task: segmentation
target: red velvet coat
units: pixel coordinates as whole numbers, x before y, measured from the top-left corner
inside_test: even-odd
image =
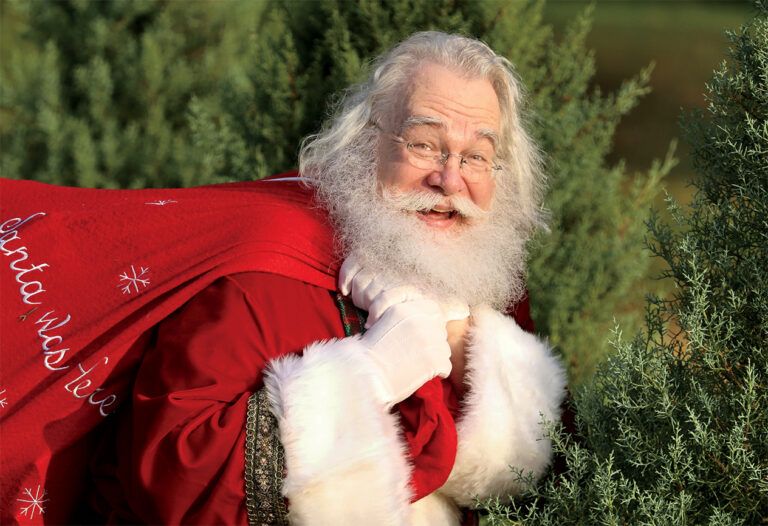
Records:
[[[83,494],[92,489],[88,465],[93,463],[98,490],[92,500],[115,519],[167,522],[190,521],[245,523],[243,500],[243,436],[245,400],[260,385],[264,364],[280,355],[299,352],[310,342],[343,334],[339,314],[328,291],[335,289],[338,263],[328,222],[309,192],[293,183],[266,182],[180,190],[107,191],[50,187],[37,183],[2,181],[1,251],[0,270],[2,348],[0,374],[0,432],[2,436],[2,523],[67,523],[81,507]],[[413,465],[412,484],[416,497],[429,493],[447,478],[457,448],[453,417],[458,403],[448,384],[433,379],[398,409]],[[526,305],[520,306],[517,318],[522,327],[531,329]],[[93,447],[102,444],[94,462]]]

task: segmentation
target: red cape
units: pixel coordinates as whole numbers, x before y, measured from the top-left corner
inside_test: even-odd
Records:
[[[81,464],[82,458],[56,459],[52,468],[52,456],[73,446],[121,404],[131,381],[130,372],[135,361],[129,352],[142,334],[218,278],[241,271],[266,271],[334,290],[338,268],[333,249],[333,235],[324,212],[313,203],[312,193],[295,182],[269,180],[188,189],[100,190],[56,187],[35,182],[0,180],[0,292],[1,296],[0,413],[3,523],[31,500],[76,493],[75,475],[67,488],[67,477],[49,476],[51,469],[63,474]],[[32,504],[23,516],[39,522],[41,509]],[[50,488],[51,480],[62,480],[61,487]]]

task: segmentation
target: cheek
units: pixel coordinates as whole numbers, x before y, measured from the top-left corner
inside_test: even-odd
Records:
[[[496,185],[495,181],[491,180],[487,182],[470,186],[470,196],[473,202],[484,210],[489,210],[492,206],[495,193]]]
[[[398,152],[382,151],[385,148],[380,148],[379,153],[380,155],[377,170],[378,181],[381,186],[402,189],[407,189],[418,184],[418,171],[412,167],[407,162],[403,162],[399,157]]]
[[[377,176],[379,184],[383,186],[390,186],[396,176],[397,165],[397,161],[391,148],[384,144],[379,144],[377,152]]]
[[[389,160],[382,157],[379,157],[377,169],[377,178],[380,185],[385,187],[393,185],[393,181],[396,172],[395,169],[396,165]]]

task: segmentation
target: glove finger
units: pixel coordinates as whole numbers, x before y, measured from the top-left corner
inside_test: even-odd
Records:
[[[369,306],[369,311],[371,305],[377,296],[387,289],[395,288],[396,283],[388,283],[381,275],[377,275],[372,278],[361,292],[363,302]]]
[[[351,281],[351,296],[354,304],[359,308],[364,310],[368,310],[370,302],[366,299],[365,291],[375,276],[372,272],[362,268]]]
[[[370,304],[368,311],[368,318],[366,324],[367,329],[380,318],[391,306],[405,302],[419,299],[423,297],[422,293],[414,287],[409,285],[402,285],[391,289],[386,290],[378,294]]]
[[[356,257],[352,254],[345,260],[341,267],[339,275],[339,289],[342,294],[346,296],[350,294],[353,278],[359,273],[362,268]]]

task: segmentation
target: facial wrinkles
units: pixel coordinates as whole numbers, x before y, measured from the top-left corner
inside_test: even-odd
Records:
[[[435,127],[437,132],[443,137],[448,146],[453,147],[459,146],[463,148],[467,146],[484,143],[489,147],[493,146],[492,141],[487,137],[477,135],[479,130],[493,130],[496,128],[490,124],[487,119],[479,118],[457,111],[452,110],[438,105],[434,106],[424,105],[423,108],[414,108],[414,114],[425,114],[439,118],[445,125]]]
[[[442,138],[446,135],[445,131],[447,128],[446,124],[441,120],[433,117],[419,116],[414,115],[406,119],[404,127],[400,135],[407,139],[426,139],[441,146],[443,142]],[[486,155],[495,155],[495,147],[497,140],[498,134],[490,128],[481,128],[473,132],[472,140],[466,143],[462,152],[452,152],[455,153],[462,153],[472,151],[479,151]]]
[[[500,113],[497,99],[493,87],[481,80],[464,82],[457,86],[452,86],[447,90],[430,88],[430,84],[438,81],[417,81],[417,88],[412,92],[410,103],[411,109],[416,109],[420,106],[441,113],[448,117],[480,122],[484,122],[494,128],[498,126]],[[475,104],[471,99],[488,101],[488,104]],[[464,91],[457,96],[457,91]]]
[[[445,70],[430,68],[417,77],[416,86],[411,95],[409,106],[410,114],[436,117],[446,125],[446,134],[450,141],[470,141],[476,139],[476,132],[482,129],[491,130],[497,133],[500,125],[500,109],[495,92],[489,83],[479,80],[465,80],[454,86],[446,86],[443,78]],[[483,101],[477,104],[473,101]]]

